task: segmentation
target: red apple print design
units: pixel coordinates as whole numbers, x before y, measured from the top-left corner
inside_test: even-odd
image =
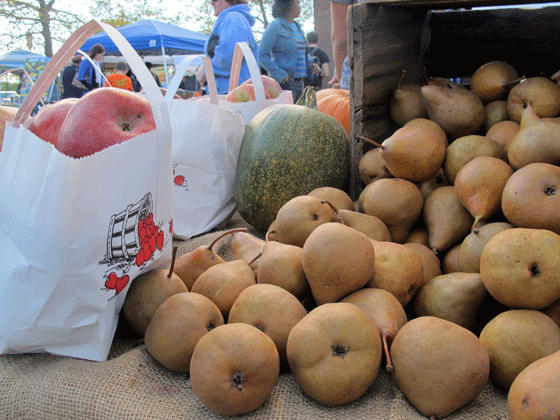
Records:
[[[138,267],[151,259],[156,249],[162,250],[164,241],[164,232],[153,222],[153,213],[149,213],[146,218],[138,222],[138,236],[140,244],[139,250],[136,256],[135,262]]]
[[[127,274],[119,278],[115,272],[111,272],[108,276],[105,283],[105,287],[110,290],[115,290],[116,294],[118,294],[125,288],[129,281],[130,278]]]
[[[183,186],[185,182],[185,177],[182,175],[176,175],[174,179],[174,183],[178,186]]]
[[[113,272],[111,272],[108,276],[105,283],[105,287],[110,290],[112,290],[116,289],[117,281],[118,276]]]
[[[129,277],[128,275],[124,275],[123,277],[117,279],[116,286],[116,288],[115,289],[117,294],[118,294],[125,288],[129,281]]]

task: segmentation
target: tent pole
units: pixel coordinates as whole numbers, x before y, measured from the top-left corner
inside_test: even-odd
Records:
[[[166,59],[165,50],[163,43],[163,38],[164,37],[160,36],[161,42],[161,46],[163,59],[165,76],[166,85],[168,88],[169,84],[168,79]]]

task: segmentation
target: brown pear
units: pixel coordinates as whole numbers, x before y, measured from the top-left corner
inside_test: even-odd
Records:
[[[551,117],[556,117],[560,112],[560,87],[550,79],[540,76],[534,76],[522,81],[510,90],[507,100],[507,107],[509,119],[520,123],[523,111],[528,103],[530,104],[540,118]]]
[[[560,300],[558,300],[551,305],[543,311],[543,312],[551,318],[560,328]]]
[[[495,124],[490,128],[488,130],[485,137],[489,138],[495,141],[502,149],[502,155],[507,157],[509,145],[519,130],[520,128],[520,124],[516,122],[509,120],[501,121]]]
[[[372,241],[375,252],[375,265],[373,273],[368,283],[368,287],[384,289],[388,291],[394,295],[403,307],[412,299],[422,285],[424,274],[422,260],[414,250],[402,244],[391,242]]]
[[[241,292],[247,287],[256,283],[254,274],[248,263],[243,260],[232,260],[210,267],[203,273],[202,273],[194,283],[191,291],[205,296],[213,302],[220,310],[224,318],[227,319],[231,307]]]
[[[500,159],[488,156],[479,156],[466,163],[457,174],[454,185],[454,190],[459,200],[469,211],[474,218],[472,230],[477,231],[480,220],[486,220],[501,210],[502,192],[508,180],[514,171],[507,163]]]
[[[272,221],[268,228],[266,233],[265,236],[267,242],[270,241],[277,241],[276,232],[276,220]]]
[[[337,215],[343,223],[365,234],[370,238],[380,241],[391,241],[391,238],[389,230],[386,224],[376,216],[370,215],[356,211],[344,210],[340,210]]]
[[[383,221],[388,227],[392,240],[399,243],[404,243],[408,237],[411,228],[421,214],[424,200],[422,194],[416,185],[410,181],[399,178],[389,178],[378,180],[368,186],[367,193],[364,189],[363,205],[364,213],[377,217]]]
[[[383,289],[371,288],[364,288],[350,294],[343,298],[340,302],[348,302],[358,306],[371,318],[376,325],[379,333],[381,337],[386,361],[386,370],[392,373],[393,367],[391,360],[389,350],[392,342],[397,333],[408,320],[403,307],[393,294]]]
[[[315,301],[318,305],[337,301],[344,296],[365,286],[372,276],[375,264],[375,252],[371,239],[364,234],[348,226],[334,222],[329,222],[318,226],[309,236],[303,247],[303,267]]]
[[[248,263],[256,276],[260,262],[260,258],[257,257],[262,253],[263,246],[266,244],[266,240],[247,232],[240,231],[233,234],[233,237],[231,241],[231,250],[233,255],[233,259],[238,260],[242,260]],[[270,241],[271,235],[267,235]]]
[[[522,115],[519,131],[511,141],[508,148],[508,161],[515,170],[532,163],[542,162],[556,165],[560,164],[560,143],[558,139],[560,135],[560,124],[553,122],[540,119],[536,114],[533,106],[527,105]]]
[[[532,163],[514,172],[504,188],[502,196],[502,211],[508,221],[517,227],[547,229],[560,234],[560,167],[546,163]]]
[[[480,333],[480,340],[490,357],[490,377],[495,385],[507,391],[516,377],[531,363],[541,358],[560,350],[560,327],[548,316],[537,310],[513,309],[502,312],[487,323]]]
[[[248,287],[241,292],[230,309],[228,323],[244,323],[252,325],[267,334],[276,344],[281,361],[286,360],[286,347],[289,334],[292,328],[307,315],[307,311],[299,300],[292,294],[280,287],[272,284],[256,284]]]
[[[487,137],[479,135],[469,135],[457,139],[447,147],[445,160],[443,164],[443,170],[446,178],[452,185],[455,181],[456,175],[465,164],[476,157],[481,156],[490,156],[498,158],[505,158],[502,147],[494,141]]]
[[[425,202],[423,210],[423,216],[428,232],[429,246],[435,253],[445,252],[454,245],[461,242],[470,233],[474,219],[470,213],[461,203],[457,197],[453,186],[445,186],[436,189],[429,195]]]
[[[425,416],[433,418],[444,418],[474,400],[487,385],[489,374],[489,360],[488,355],[476,335],[465,328],[446,320],[430,316],[424,316],[410,320],[399,331],[393,341],[390,352],[394,367],[393,378],[398,387],[409,401]]]
[[[484,127],[486,132],[493,126],[499,122],[503,121],[508,120],[507,107],[507,102],[503,100],[497,100],[489,103],[485,105],[486,114],[486,118]]]
[[[444,274],[435,277],[422,287],[416,295],[414,301],[414,309],[416,316],[435,316],[457,324],[477,334],[480,330],[481,325],[485,320],[479,319],[484,300],[488,293],[479,273],[466,273],[456,272],[454,273]]]
[[[472,273],[480,273],[480,258],[482,250],[491,237],[504,230],[513,228],[512,224],[505,222],[494,222],[481,225],[476,232],[472,232],[464,238],[460,245],[458,257],[458,267],[461,272]]]
[[[446,251],[441,260],[442,270],[442,274],[447,274],[456,272],[460,271],[458,263],[458,257],[460,249],[461,243],[458,243],[450,248],[450,249]]]
[[[430,193],[437,188],[443,186],[447,186],[452,185],[446,178],[442,167],[436,173],[436,175],[428,180],[423,182],[419,184],[419,188],[422,193],[425,200]]]
[[[475,134],[484,125],[486,117],[486,112],[483,104],[479,97],[472,91],[465,89],[451,89],[432,85],[422,86],[422,92],[428,113],[429,119],[437,123],[445,132],[450,139],[454,139],[460,137]]]
[[[413,182],[423,182],[433,177],[441,166],[444,160],[446,149],[448,144],[445,132],[436,124],[423,124],[413,120],[396,131],[381,144],[381,154],[389,170],[395,177],[406,179]]]
[[[415,251],[422,261],[423,269],[423,278],[422,283],[420,287],[422,287],[429,282],[433,278],[442,274],[441,267],[441,263],[438,257],[428,246],[424,244],[411,242],[404,243],[404,245]]]
[[[170,269],[161,269],[157,268],[144,273],[133,280],[126,295],[122,308],[123,315],[131,327],[139,334],[143,336],[150,322],[159,306],[169,297],[177,293],[188,292],[187,288],[180,277],[173,273],[174,264],[177,248],[174,248]]]
[[[390,102],[390,114],[393,120],[397,125],[402,126],[406,124],[407,122],[416,118],[427,118],[427,111],[423,101],[421,90],[421,85],[412,83],[410,84],[402,84],[405,72],[403,71],[399,84],[394,92]]]
[[[182,373],[188,373],[192,354],[199,339],[208,332],[220,325],[224,324],[223,316],[217,306],[206,297],[196,293],[188,292],[182,292],[169,297],[159,306],[147,327],[145,337],[146,349],[151,356],[162,365],[175,372]]]
[[[278,241],[287,244],[303,247],[307,238],[314,229],[322,224],[333,220],[333,211],[328,202],[320,198],[307,195],[294,197],[284,204],[278,211],[276,219],[276,235]]]
[[[300,247],[275,241],[269,241],[263,247],[257,274],[257,283],[274,285],[282,288],[300,299],[309,287],[306,279],[302,261],[303,249]]]
[[[360,159],[358,168],[361,179],[366,186],[377,179],[394,177],[393,176],[388,169],[386,164],[381,154],[381,149],[377,147],[369,150],[360,157]]]
[[[515,420],[557,418],[560,414],[560,370],[557,368],[560,363],[560,350],[532,363],[519,374],[513,382],[509,390],[507,397],[507,403],[509,418]]]
[[[483,102],[490,102],[506,98],[513,85],[512,82],[519,80],[519,75],[515,69],[509,64],[502,61],[491,61],[480,66],[472,75],[470,89],[480,97]]]
[[[309,192],[307,195],[314,196],[327,201],[335,207],[340,210],[344,209],[349,210],[354,210],[354,204],[350,196],[344,191],[338,188],[330,187],[319,187]]]
[[[512,228],[498,233],[490,239],[483,249],[480,260],[480,272],[483,281],[490,294],[500,303],[511,308],[544,309],[560,298],[560,235],[548,230],[542,229]]]
[[[226,261],[214,251],[214,247],[218,241],[227,235],[237,232],[246,232],[247,228],[240,228],[236,229],[233,229],[218,235],[208,246],[200,246],[191,251],[180,256],[176,259],[174,267],[174,273],[178,275],[183,281],[189,290],[191,289],[198,276],[208,268],[213,265],[215,265]]]
[[[420,227],[412,230],[409,235],[406,241],[406,243],[416,243],[428,246],[428,233],[425,227]]]
[[[429,77],[426,81],[426,85],[433,86],[437,86],[448,89],[465,89],[467,88],[463,85],[459,83],[454,82],[447,78],[441,77]]]

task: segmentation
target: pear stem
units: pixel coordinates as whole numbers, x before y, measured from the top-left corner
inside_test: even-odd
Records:
[[[401,90],[402,86],[402,83],[404,79],[406,73],[406,69],[403,69],[402,72],[401,76],[398,83],[397,90]]]
[[[383,150],[386,147],[366,137],[361,135],[357,135],[356,138],[370,143],[377,147],[378,147]]]
[[[505,89],[506,88],[509,88],[514,86],[518,84],[526,79],[526,76],[519,77],[521,78],[516,79],[504,84]]]
[[[255,262],[256,260],[262,256],[262,252],[261,252],[253,258],[248,264],[249,266]]]
[[[387,340],[387,335],[388,334],[384,333],[382,335],[383,347],[385,355],[386,361],[386,371],[390,373],[393,372],[394,368],[392,364],[391,358],[390,355],[389,348]]]
[[[232,234],[238,232],[247,232],[247,228],[234,228],[236,229],[232,229],[225,232],[212,241],[212,243],[208,246],[208,250],[211,251],[213,247],[220,239],[229,234]]]
[[[270,230],[266,232],[265,239],[266,242],[270,242],[269,238],[269,234],[272,234],[277,232],[274,230]]]
[[[471,229],[472,233],[477,234],[479,233],[479,230],[477,226],[481,221],[484,218],[480,215],[477,215],[474,220],[474,222]]]
[[[172,252],[172,257],[171,262],[170,269],[168,273],[167,277],[170,278],[172,277],[175,263],[177,251],[178,251],[178,247],[176,246],[174,246]]]

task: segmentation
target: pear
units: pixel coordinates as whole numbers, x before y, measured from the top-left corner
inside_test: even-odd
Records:
[[[391,99],[389,108],[392,119],[397,125],[402,126],[411,120],[418,118],[427,118],[427,111],[423,101],[421,90],[421,85],[412,83],[410,84],[402,84],[405,75],[405,71],[403,71],[397,87]]]
[[[447,186],[452,185],[447,179],[443,171],[443,168],[439,168],[439,169],[433,177],[428,180],[423,182],[418,185],[420,190],[422,193],[425,200],[431,192],[437,188],[443,186]]]
[[[228,323],[244,323],[252,325],[262,331],[270,337],[276,345],[281,361],[286,361],[286,347],[289,334],[292,328],[307,315],[307,311],[298,299],[286,290],[273,284],[256,284],[248,287],[241,292],[230,309]]]
[[[374,323],[369,316],[356,305],[346,302],[336,302],[320,305],[311,311],[293,327],[289,334],[287,346],[287,355],[290,368],[296,381],[303,391],[316,401],[327,406],[339,406],[356,400],[365,394],[375,381],[379,371],[382,355],[382,348],[380,336]]]
[[[275,241],[268,241],[263,247],[257,274],[257,283],[274,285],[282,288],[300,299],[309,288],[303,267],[302,257],[303,255],[303,248],[293,245],[285,244]]]
[[[531,163],[542,162],[556,165],[560,164],[560,142],[557,140],[560,135],[560,124],[553,122],[540,119],[536,114],[534,107],[528,104],[523,112],[520,125],[520,129],[510,143],[508,149],[508,158],[509,162],[514,169],[518,169]]]
[[[466,236],[460,245],[458,257],[458,267],[461,272],[470,273],[480,273],[480,258],[482,250],[491,237],[504,230],[513,228],[512,224],[505,222],[494,222],[482,225],[476,232],[472,232]]]
[[[303,268],[315,301],[318,305],[337,301],[344,296],[365,286],[372,276],[375,263],[375,252],[371,239],[364,234],[348,226],[334,222],[328,222],[319,226],[310,234],[303,247]]]
[[[427,246],[428,244],[428,233],[425,227],[420,227],[412,230],[409,235],[406,241],[406,243],[414,243],[421,244]]]
[[[447,251],[454,245],[461,242],[470,233],[474,219],[468,210],[462,205],[457,196],[453,186],[444,186],[434,190],[427,198],[423,210],[423,217],[428,233],[429,248],[436,253]]]
[[[491,61],[480,66],[472,75],[470,89],[480,97],[483,102],[490,102],[506,98],[516,80],[519,79],[519,74],[511,65],[502,61]]]
[[[426,284],[432,279],[442,274],[441,267],[441,263],[439,259],[436,255],[428,246],[424,244],[411,242],[408,242],[403,245],[415,251],[420,258],[422,262],[423,268],[423,279],[420,288]]]
[[[543,311],[546,315],[548,315],[560,328],[560,300],[558,300],[551,305]]]
[[[326,201],[314,196],[305,195],[295,197],[286,202],[278,211],[276,218],[276,234],[278,241],[287,244],[303,247],[307,238],[314,229],[322,224],[333,220],[333,211],[330,205]]]
[[[560,167],[546,163],[532,163],[514,172],[505,185],[502,196],[502,210],[507,220],[517,227],[548,229],[560,235]]]
[[[377,179],[386,178],[391,178],[393,176],[388,169],[384,159],[381,155],[381,149],[378,147],[371,149],[364,153],[360,159],[358,168],[361,179],[366,186]]]
[[[260,258],[257,257],[262,253],[262,249],[267,241],[248,232],[239,231],[239,232],[234,233],[231,242],[231,250],[233,255],[233,259],[238,260],[242,260],[248,263],[256,276],[260,262]],[[270,235],[268,235],[268,239],[271,240]]]
[[[542,229],[512,228],[498,233],[489,240],[483,249],[480,259],[480,272],[483,281],[490,294],[500,303],[511,308],[544,309],[560,298],[560,235],[548,230]]]
[[[558,418],[560,414],[560,370],[557,368],[560,363],[560,350],[532,363],[523,370],[514,380],[509,390],[507,397],[507,403],[509,418],[515,420]]]
[[[191,289],[198,276],[208,268],[212,266],[226,261],[214,251],[214,247],[218,241],[227,235],[237,232],[246,232],[247,228],[238,228],[236,229],[229,230],[219,235],[207,246],[200,246],[193,250],[182,255],[176,259],[173,272],[181,278],[189,290]]]
[[[442,167],[446,178],[452,185],[460,169],[468,162],[478,156],[490,156],[498,158],[505,158],[502,147],[494,141],[487,137],[479,135],[468,135],[457,139],[447,147],[445,160]]]
[[[479,273],[470,273],[454,272],[456,273],[443,274],[435,277],[422,287],[416,295],[414,301],[414,309],[416,316],[435,316],[450,321],[467,329],[476,334],[479,330],[482,320],[479,316],[482,312],[483,303],[488,293]]]
[[[490,358],[490,377],[495,385],[507,391],[517,376],[531,363],[541,358],[560,350],[560,327],[549,317],[540,311],[525,309],[512,309],[501,313],[488,322],[480,334],[480,341],[487,351]]]
[[[433,86],[437,86],[448,89],[465,89],[467,88],[463,85],[459,83],[454,82],[447,78],[441,77],[431,77],[426,80],[426,85]]]
[[[123,315],[130,326],[140,335],[144,336],[146,329],[160,305],[169,297],[177,293],[188,292],[188,290],[181,278],[173,272],[174,264],[176,259],[177,247],[174,247],[173,256],[169,270],[156,268],[142,274],[134,279],[131,284],[126,295],[122,308]]]
[[[350,210],[354,210],[354,205],[352,200],[350,196],[344,191],[338,188],[330,187],[319,187],[309,192],[307,195],[314,196],[327,201],[339,210],[343,209]]]
[[[224,318],[227,319],[231,307],[241,292],[247,287],[256,283],[254,274],[248,263],[243,260],[233,260],[209,267],[205,272],[200,275],[193,285],[191,291],[205,296],[213,302],[220,310]]]
[[[508,120],[507,107],[507,102],[504,100],[497,100],[489,103],[485,105],[486,117],[485,123],[484,127],[486,132],[493,126],[499,122],[503,121]]]
[[[340,210],[337,214],[339,218],[344,224],[353,228],[365,234],[370,238],[380,241],[391,241],[391,238],[389,230],[386,224],[376,216],[370,215],[356,211],[344,210]]]
[[[216,305],[206,297],[196,293],[188,292],[182,292],[170,296],[159,306],[147,327],[145,335],[146,350],[160,364],[174,372],[183,373],[188,373],[192,354],[199,339],[208,332],[225,323],[222,314]]]
[[[444,160],[448,143],[445,132],[436,124],[427,120],[423,121],[413,120],[396,131],[380,145],[382,156],[389,170],[393,176],[415,182],[423,182],[433,177],[441,166]]]
[[[411,228],[421,214],[424,200],[422,194],[416,185],[410,181],[399,178],[389,178],[385,179],[380,179],[371,184],[364,190],[363,205],[364,213],[377,217],[383,221],[388,227],[392,240],[399,243],[404,243],[408,237]]]
[[[501,146],[502,150],[502,156],[507,158],[509,145],[515,136],[518,132],[520,128],[520,124],[516,122],[509,120],[504,120],[506,121],[501,121],[495,124],[490,128],[488,130],[485,137],[489,138],[494,141]]]
[[[265,235],[266,240],[267,242],[272,241],[277,241],[276,230],[276,222],[274,219],[269,226]]]
[[[509,119],[520,123],[523,111],[527,104],[530,104],[539,118],[552,117],[556,117],[560,112],[560,87],[556,85],[553,81],[545,77],[539,76],[534,76],[522,81],[510,90],[507,100],[507,107]]]
[[[424,415],[433,418],[444,418],[474,400],[483,390],[488,382],[489,372],[489,357],[476,335],[465,328],[446,320],[430,316],[424,316],[410,320],[399,331],[393,341],[390,352],[394,367],[393,377],[397,386],[414,407]]]
[[[458,243],[446,251],[441,260],[442,270],[442,274],[447,274],[456,272],[460,272],[458,261],[459,252],[461,247],[462,243]]]
[[[422,260],[414,250],[402,244],[391,242],[372,241],[375,252],[375,265],[373,273],[367,287],[378,288],[389,291],[396,297],[403,307],[413,298],[422,284],[424,277],[424,272]]]
[[[465,89],[451,89],[432,85],[422,86],[422,93],[428,112],[429,119],[437,123],[445,132],[450,139],[452,139],[477,133],[479,129],[483,127],[486,117],[486,112],[483,104],[479,97],[472,91]]]
[[[364,288],[344,297],[340,302],[348,302],[358,306],[361,309],[372,319],[376,326],[381,337],[386,361],[386,370],[392,373],[393,367],[391,360],[389,350],[392,342],[397,333],[408,320],[403,307],[393,294],[383,289],[371,288]]]
[[[454,185],[454,190],[458,199],[469,211],[474,218],[472,229],[475,233],[478,228],[478,223],[482,220],[486,220],[501,210],[502,192],[508,180],[514,171],[507,163],[500,159],[488,156],[480,156],[473,159],[464,165],[457,174]]]

